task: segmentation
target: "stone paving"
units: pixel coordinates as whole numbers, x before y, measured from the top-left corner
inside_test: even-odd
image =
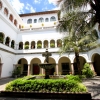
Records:
[[[97,76],[91,79],[87,79],[83,80],[83,84],[88,88],[88,90],[91,94],[93,100],[100,100],[100,76]],[[14,80],[14,78],[9,78],[5,79],[0,79],[0,91],[4,90],[6,85],[6,83],[7,83],[12,80]],[[0,100],[41,100],[39,99],[30,99],[26,98],[28,99],[22,98],[24,99],[18,98],[19,99],[15,98],[10,99],[12,98],[0,98]],[[52,100],[50,99],[48,99],[48,100]],[[61,98],[60,100],[62,100]],[[55,99],[54,98],[54,100],[55,100]],[[47,100],[47,99],[46,99],[46,100]]]

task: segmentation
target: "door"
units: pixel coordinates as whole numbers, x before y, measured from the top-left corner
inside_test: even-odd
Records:
[[[33,64],[33,75],[38,75],[40,73],[40,69],[38,65],[39,64]]]

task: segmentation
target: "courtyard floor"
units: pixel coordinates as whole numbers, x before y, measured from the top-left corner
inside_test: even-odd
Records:
[[[87,87],[89,92],[91,93],[92,99],[96,100],[100,100],[100,76],[97,76],[91,79],[87,79],[83,80],[83,84]],[[7,78],[5,79],[0,79],[0,91],[5,90],[5,87],[7,83],[15,79],[13,78]],[[0,100],[17,100],[14,98],[15,99],[11,99],[9,98],[10,99],[5,98],[0,98]],[[37,100],[35,99],[28,99],[31,100]],[[27,99],[23,99],[24,100],[29,100]],[[18,100],[20,100],[19,98]],[[21,100],[22,100],[22,99],[21,99]]]

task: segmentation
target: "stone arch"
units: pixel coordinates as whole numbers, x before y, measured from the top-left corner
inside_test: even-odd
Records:
[[[19,42],[19,50],[22,49],[23,49],[23,42]]]
[[[99,75],[100,77],[100,54],[96,53],[94,54],[93,54],[91,59],[93,63],[94,69],[98,76]]]
[[[14,25],[17,26],[17,20],[15,18],[14,23]]]
[[[55,47],[55,40],[51,39],[53,40],[50,40],[50,47],[53,48]]]
[[[42,48],[42,41],[38,40],[40,41],[37,41],[37,48]]]
[[[2,9],[3,5],[1,1],[0,2],[0,11]]]
[[[86,60],[83,56],[79,56],[80,66],[81,70],[83,69],[85,62],[86,64]],[[76,59],[75,57],[73,62],[75,63],[73,63],[74,69],[74,74],[78,74],[78,69],[76,65]]]
[[[24,49],[29,49],[29,41],[26,41],[24,47]]]
[[[21,58],[17,61],[17,65],[21,67],[21,74],[24,76],[26,76],[28,72],[28,62],[25,58]]]
[[[5,35],[3,34],[5,33],[0,32],[0,43],[3,43]]]
[[[31,49],[35,49],[35,41],[32,41],[31,44]]]
[[[9,46],[10,44],[10,37],[6,37],[5,44],[5,45]]]
[[[55,68],[50,69],[49,71],[49,75],[54,75],[54,72],[56,72],[56,65]],[[56,63],[55,59],[53,57],[49,57],[49,63]],[[44,63],[46,63],[46,59],[44,59]]]
[[[48,40],[44,40],[44,44],[43,42],[44,48],[48,48]]]
[[[10,14],[9,18],[12,23],[13,21],[13,16],[14,15]]]
[[[36,75],[41,74],[39,73],[43,73],[42,72],[40,69],[39,65],[37,65],[41,63],[41,60],[38,58],[34,58],[30,61],[31,69],[31,74]]]
[[[13,39],[11,42],[11,48],[13,48],[14,50],[15,42]]]
[[[39,18],[38,22],[44,22],[44,18],[40,17],[42,18]]]
[[[59,39],[57,41],[57,47],[62,47],[62,41],[63,40]]]
[[[56,21],[56,19],[53,15],[50,19],[50,21]]]
[[[71,62],[69,58],[64,56],[63,56],[59,58],[58,63],[58,75],[60,73],[64,75],[66,75],[70,73],[71,71]]]
[[[4,11],[4,13],[7,17],[8,15],[8,10],[5,6]]]

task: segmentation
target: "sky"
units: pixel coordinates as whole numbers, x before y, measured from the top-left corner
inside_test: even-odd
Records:
[[[8,0],[10,3],[14,8],[17,12],[19,14],[29,13],[40,12],[54,10],[58,10],[59,9],[57,5],[56,4],[56,0]]]

